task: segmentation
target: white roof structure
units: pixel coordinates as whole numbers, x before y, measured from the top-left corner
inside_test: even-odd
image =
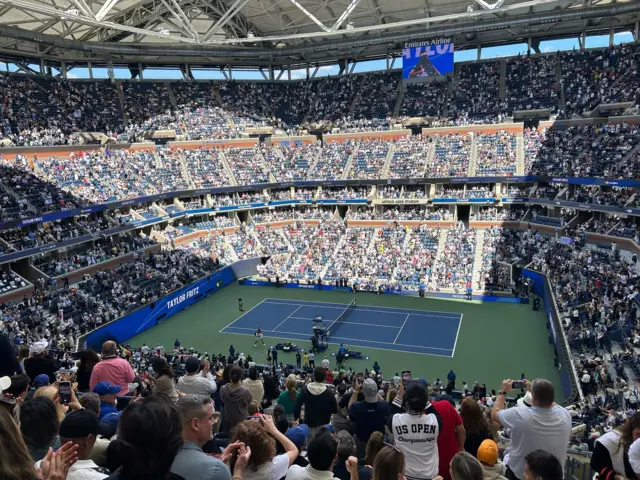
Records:
[[[640,1],[634,0],[497,0],[493,3],[488,0],[0,0],[0,54],[52,58],[70,61],[142,61],[193,62],[266,66],[310,64],[348,58],[381,58],[388,54],[397,54],[403,43],[437,36],[454,37],[457,49],[472,48],[479,43],[486,45],[579,34],[584,31],[606,32],[635,29],[640,18]]]

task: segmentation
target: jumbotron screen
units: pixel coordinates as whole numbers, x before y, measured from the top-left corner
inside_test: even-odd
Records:
[[[454,44],[451,38],[440,38],[417,42],[406,42],[403,51],[403,78],[407,79],[425,77],[437,75],[443,75],[453,72],[454,68]]]

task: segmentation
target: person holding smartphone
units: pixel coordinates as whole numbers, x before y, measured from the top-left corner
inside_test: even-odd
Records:
[[[439,468],[439,456],[437,444],[437,440],[442,429],[442,420],[438,412],[429,401],[426,385],[420,381],[409,381],[406,386],[401,382],[396,396],[390,407],[388,425],[394,437],[395,445],[404,455],[406,463],[405,474],[407,478],[419,480],[429,480],[437,477]]]

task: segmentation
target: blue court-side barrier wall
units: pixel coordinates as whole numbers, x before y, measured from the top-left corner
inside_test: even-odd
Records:
[[[84,344],[95,351],[100,351],[103,343],[108,340],[112,340],[118,343],[122,343],[160,323],[231,283],[236,279],[235,275],[231,267],[226,267],[221,270],[173,292],[168,295],[110,323],[89,333],[84,339],[80,339],[79,345],[82,350]]]
[[[112,340],[118,343],[123,343],[203,299],[240,278],[255,274],[257,265],[261,263],[261,258],[251,258],[235,262],[219,271],[215,272],[173,292],[164,297],[144,306],[133,312],[96,329],[79,338],[76,349],[80,350],[86,347],[100,352],[102,343],[108,340]]]
[[[539,272],[524,268],[522,271],[523,276],[533,281],[533,292],[542,298],[545,311],[551,340],[554,345],[557,360],[560,370],[565,404],[569,404],[578,399],[583,400],[582,393],[578,385],[578,381],[568,344],[561,321],[551,286],[547,276]]]
[[[524,299],[512,297],[491,296],[483,295],[473,295],[471,299],[488,302],[509,303],[528,303],[528,299]],[[467,300],[466,295],[442,292],[425,292],[425,296],[429,298],[454,299],[460,299]],[[281,283],[278,285],[282,288],[309,289],[319,290],[318,284]],[[258,286],[277,286],[274,282],[251,280],[248,279],[239,281],[241,285]],[[414,290],[404,290],[400,293],[396,291],[392,292],[386,291],[382,293],[386,294],[409,296],[418,296],[418,292]],[[322,284],[322,290],[332,291],[339,290],[334,285]],[[360,293],[376,293],[378,292],[360,291]]]

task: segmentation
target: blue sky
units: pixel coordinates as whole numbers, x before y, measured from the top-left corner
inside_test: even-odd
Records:
[[[481,59],[487,59],[514,56],[527,53],[527,43],[522,43],[502,46],[481,48]],[[540,45],[541,52],[546,53],[578,49],[578,37],[566,39],[542,41]],[[144,79],[163,79],[178,80],[182,78],[182,74],[178,68],[162,68],[156,69],[146,68],[143,73]],[[386,60],[359,61],[355,66],[354,73],[386,70]],[[196,79],[207,80],[224,80],[225,76],[218,69],[196,70],[191,71]],[[586,48],[599,48],[609,46],[609,34],[599,36],[588,36],[586,42]],[[263,80],[264,78],[258,70],[251,70],[233,71],[233,79],[252,80]],[[472,61],[477,59],[477,47],[466,50],[459,50],[454,53],[454,62]],[[337,64],[320,67],[315,77],[339,75],[339,68]],[[615,33],[614,38],[614,44],[633,42],[631,31]],[[68,73],[68,78],[89,78],[88,68],[75,68]],[[119,79],[130,79],[130,73],[128,69],[114,67],[114,75]],[[93,68],[93,78],[108,78],[108,72],[106,68]],[[291,71],[291,79],[306,79],[306,69]],[[401,68],[401,58],[397,57],[393,68]],[[7,71],[7,65],[0,62],[0,71]],[[11,64],[8,71],[17,71],[17,67]],[[286,71],[281,78],[282,81],[288,79]],[[31,65],[35,70],[39,72],[39,65]],[[276,71],[276,77],[280,72]]]

